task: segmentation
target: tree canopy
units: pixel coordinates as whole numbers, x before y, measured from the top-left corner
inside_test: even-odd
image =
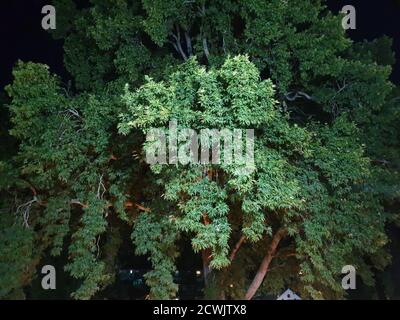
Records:
[[[59,0],[55,3],[58,18],[53,37],[64,39],[64,62],[73,80],[68,86],[44,64],[18,61],[13,71],[13,82],[7,86],[9,120],[1,130],[10,134],[2,138],[0,165],[0,298],[22,297],[24,289],[31,283],[44,257],[66,254],[68,259],[65,269],[79,284],[70,294],[74,299],[90,299],[115,282],[117,260],[123,236],[122,228],[129,227],[135,254],[147,256],[153,267],[145,276],[151,298],[169,299],[177,296],[178,286],[174,281],[177,259],[182,252],[182,238],[189,239],[193,251],[202,257],[206,296],[210,298],[252,298],[256,295],[280,293],[289,286],[303,298],[345,298],[346,292],[341,285],[341,270],[344,265],[353,265],[365,285],[374,285],[374,273],[389,264],[387,225],[396,221],[399,196],[399,91],[389,78],[394,59],[389,37],[361,43],[352,42],[341,27],[342,16],[331,13],[320,0],[218,1],[194,0],[92,0],[85,8],[79,8],[70,0]],[[178,128],[207,129],[254,129],[254,170],[242,171],[243,164],[194,163],[169,165],[145,163],[146,152],[150,147],[145,135],[153,128],[167,128],[170,121],[176,121]]]

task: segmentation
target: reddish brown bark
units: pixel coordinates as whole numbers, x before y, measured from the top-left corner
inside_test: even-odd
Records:
[[[229,258],[231,262],[233,261],[236,255],[242,244],[245,240],[245,236],[241,236],[241,238],[239,239],[231,253],[230,258]]]
[[[281,239],[287,234],[287,229],[281,228],[276,232],[271,241],[269,249],[262,262],[245,296],[245,299],[248,300],[252,299],[254,295],[262,283],[269,268],[271,262]]]

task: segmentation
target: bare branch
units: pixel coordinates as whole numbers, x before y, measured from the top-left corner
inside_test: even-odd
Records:
[[[231,262],[233,261],[236,255],[242,244],[245,240],[246,239],[244,235],[242,235],[236,244],[230,255],[230,258],[229,258]]]
[[[78,111],[74,108],[69,108],[67,111],[71,113],[75,116],[79,118],[81,118],[81,117]]]
[[[135,203],[135,206],[140,210],[145,212],[149,212],[152,210],[149,208],[143,207],[142,205]]]
[[[285,94],[284,93],[284,98],[289,101],[293,101],[299,98],[306,98],[308,100],[314,100],[314,98],[306,93],[301,91],[296,91],[298,92],[289,92]]]
[[[202,40],[203,51],[208,61],[210,55],[209,51],[206,37],[204,35],[204,27],[203,29],[204,24],[204,20],[206,12],[205,3],[205,1],[202,1],[201,7],[199,9],[202,22],[201,21],[200,33]]]
[[[38,202],[36,195],[35,195],[32,200],[26,202],[18,206],[16,210],[16,216],[19,216],[17,215],[22,214],[23,220],[23,226],[26,226],[24,227],[29,228],[29,221],[30,211],[31,207],[33,204]]]
[[[96,241],[97,253],[96,258],[98,258],[100,254],[100,250],[99,243],[101,235],[98,235],[97,242]]]
[[[78,110],[77,111],[74,107],[70,107],[72,108],[69,108],[65,110],[59,112],[59,114],[65,113],[69,113],[78,118],[82,118],[81,117]]]
[[[181,40],[180,29],[178,25],[176,24],[175,23],[176,34],[173,33],[171,34],[172,36],[175,40],[175,42],[171,42],[173,45],[175,49],[182,57],[185,61],[188,59],[187,56],[184,51],[181,44]]]
[[[87,208],[88,206],[88,205],[83,203],[77,199],[72,199],[70,202],[70,204],[73,204],[81,206],[83,208]]]
[[[185,38],[187,50],[189,56],[192,56],[193,52],[191,39],[189,34],[186,30],[184,34],[185,36]]]
[[[207,40],[204,36],[203,41],[203,50],[205,55],[208,61],[210,53],[209,52],[207,41]]]
[[[97,191],[97,198],[99,199],[103,199],[104,194],[106,191],[106,189],[103,183],[103,173],[100,177]],[[102,188],[102,192],[100,195],[100,191]]]

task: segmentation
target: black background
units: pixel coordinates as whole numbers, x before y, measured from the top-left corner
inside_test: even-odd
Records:
[[[40,12],[43,6],[52,2],[49,0],[0,0],[0,37],[1,41],[0,60],[0,90],[12,80],[11,71],[17,60],[40,62],[49,65],[52,72],[61,75],[64,79],[68,79],[68,75],[63,66],[63,40],[55,41],[41,26],[41,21],[44,15]],[[344,5],[350,4],[355,6],[357,15],[357,29],[347,31],[351,38],[357,41],[365,39],[371,40],[386,34],[394,40],[394,49],[397,61],[391,78],[396,84],[400,84],[400,0],[363,1],[359,0],[328,0],[327,5],[334,12],[339,12]],[[86,1],[79,0],[80,5]]]

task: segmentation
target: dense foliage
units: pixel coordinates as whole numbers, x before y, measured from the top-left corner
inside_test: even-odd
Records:
[[[68,262],[64,269],[80,283],[71,294],[75,299],[90,299],[115,281],[117,253],[123,240],[122,227],[129,226],[135,254],[147,256],[153,267],[145,276],[151,298],[173,298],[179,289],[173,278],[183,238],[190,239],[193,251],[202,256],[206,295],[211,298],[251,298],[256,294],[277,294],[289,286],[304,298],[343,298],[346,294],[341,285],[341,270],[344,265],[354,265],[364,284],[373,285],[375,270],[383,270],[391,260],[386,247],[389,240],[384,227],[396,220],[396,202],[399,198],[399,92],[389,79],[394,57],[390,50],[391,40],[383,37],[372,42],[353,43],[341,27],[341,16],[332,14],[319,0],[259,1],[221,0],[217,1],[149,0],[91,0],[87,7],[78,9],[71,0],[55,1],[58,19],[54,37],[64,39],[65,65],[73,79],[72,85],[66,85],[43,64],[18,61],[13,72],[14,80],[6,89],[11,101],[6,105],[11,119],[1,131],[9,130],[11,136],[1,136],[0,181],[0,298],[22,297],[45,257],[67,254]],[[254,129],[254,170],[243,172],[241,163],[225,164],[148,165],[144,158],[149,146],[145,138],[151,128],[168,128],[169,121],[176,121],[178,128],[209,129],[235,128]]]

